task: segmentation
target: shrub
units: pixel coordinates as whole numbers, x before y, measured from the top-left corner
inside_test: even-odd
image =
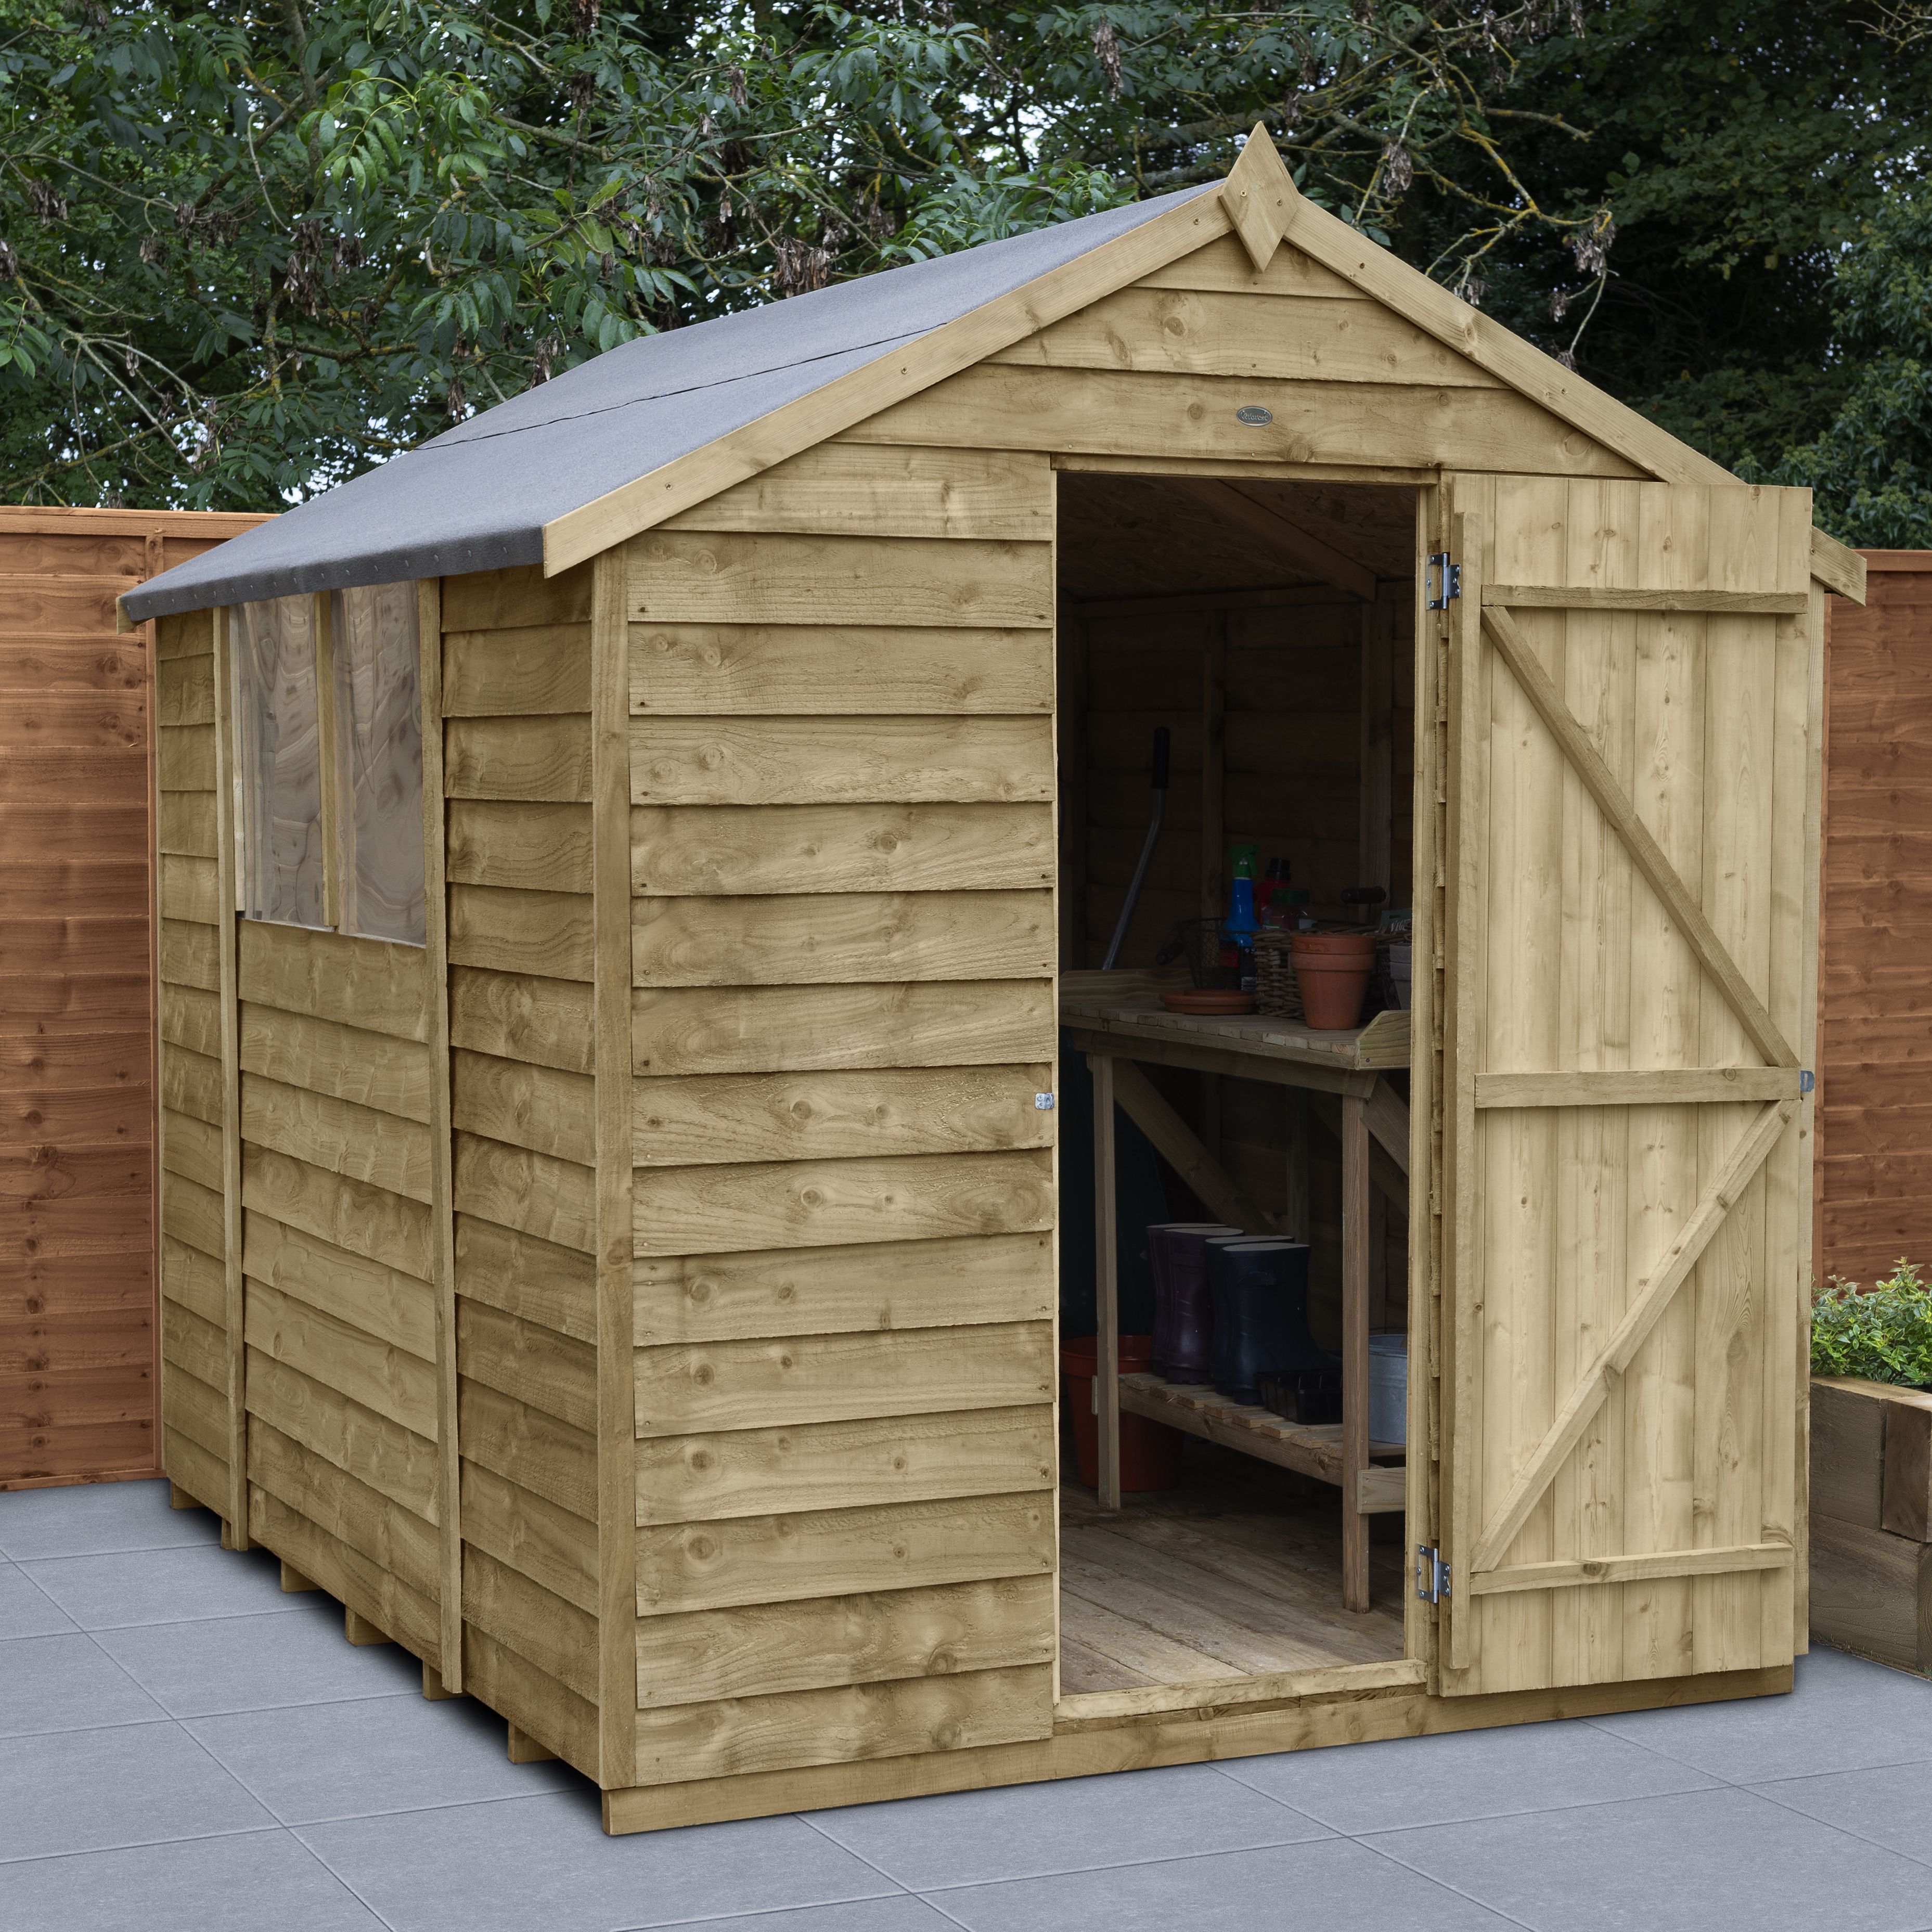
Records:
[[[1901,1257],[1892,1274],[1868,1290],[1834,1276],[1814,1295],[1811,1364],[1814,1372],[1932,1388],[1932,1287],[1922,1280],[1919,1268]]]

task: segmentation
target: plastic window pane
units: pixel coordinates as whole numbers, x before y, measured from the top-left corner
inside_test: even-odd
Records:
[[[331,625],[334,679],[340,878],[339,926],[344,932],[421,946],[424,940],[424,877],[416,590],[413,581],[352,589],[332,594]]]
[[[325,887],[314,599],[302,596],[239,605],[231,609],[231,659],[236,737],[241,909],[253,919],[313,926],[325,923]]]

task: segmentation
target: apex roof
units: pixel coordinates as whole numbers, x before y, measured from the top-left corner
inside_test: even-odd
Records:
[[[633,340],[501,404],[126,595],[123,607],[132,622],[178,611],[302,592],[543,562],[545,526],[851,374],[879,363],[922,338],[1216,189],[1213,183],[676,329]]]
[[[1257,127],[1228,178],[621,345],[125,593],[124,622],[298,592],[541,563],[553,574],[844,429],[1232,231],[1260,270],[1284,239],[1605,446],[1664,481],[1732,482],[1726,472],[1300,196],[1264,129]],[[1835,588],[1852,574],[1856,555],[1816,536],[1814,566]]]

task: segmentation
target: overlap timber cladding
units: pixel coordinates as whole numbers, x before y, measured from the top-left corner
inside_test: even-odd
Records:
[[[1731,1204],[1702,1258],[1498,1562],[1526,1587],[1473,1596],[1459,1562],[1454,1614],[1474,1618],[1471,1667],[1483,1691],[1778,1666],[1792,1654],[1793,1567],[1653,1576],[1634,1582],[1538,1588],[1529,1566],[1649,1552],[1723,1552],[1799,1540],[1795,1486],[1809,1133],[1794,1125]],[[1802,1064],[1810,1047],[1807,839],[1813,617],[1518,608],[1512,614],[1546,672]],[[1762,1066],[1765,1060],[1496,650],[1485,646],[1463,795],[1475,800],[1478,887],[1466,902],[1479,1072]],[[1486,1521],[1760,1111],[1740,1103],[1487,1108],[1478,1102],[1472,1160],[1478,1220],[1468,1254],[1470,1442],[1457,1445],[1474,1506],[1462,1545]],[[1808,588],[1808,499],[1804,492],[1460,477],[1453,502],[1484,520],[1484,584],[1799,593]]]
[[[854,428],[844,440],[878,445],[1039,451],[1107,458],[1195,460],[1232,468],[1246,460],[1634,478],[1642,472],[1313,261],[1284,244],[1260,274],[1235,238],[1227,236]],[[1273,421],[1258,430],[1238,425],[1233,412],[1246,404],[1266,406]]]
[[[251,1536],[432,1665],[440,1657],[435,1301],[430,1198],[430,1004],[422,949],[244,920],[238,935],[238,1030],[248,1530]]]
[[[219,935],[223,908],[216,803],[215,693],[213,620],[208,611],[159,619],[154,626],[158,796],[158,1016],[162,1156],[160,1178],[161,1464],[176,1484],[225,1517],[230,1514],[230,1406],[221,1132],[224,1115]]]
[[[830,447],[812,452],[632,542],[628,554],[632,649],[638,1783],[648,1784],[1020,1741],[1051,1731],[1054,1615],[1053,1115],[1033,1102],[1054,1085],[1053,490],[1046,460],[995,452]]]
[[[534,568],[444,579],[442,592],[455,1271],[466,1688],[590,1776],[598,1775],[596,1409],[590,742],[591,568],[547,580]]]
[[[1819,1061],[1820,1112],[1814,1272],[1870,1283],[1903,1255],[1922,1263],[1932,1256],[1932,1189],[1927,1184],[1932,1114],[1925,1080],[1932,1025],[1932,758],[1926,746],[1932,711],[1932,554],[1882,552],[1869,556],[1868,602],[1863,610],[1835,598],[1830,607]]]

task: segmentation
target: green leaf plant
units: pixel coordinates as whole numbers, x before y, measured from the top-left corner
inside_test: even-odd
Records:
[[[1922,1280],[1920,1268],[1901,1257],[1890,1274],[1868,1289],[1834,1275],[1814,1294],[1812,1312],[1811,1364],[1814,1373],[1932,1388],[1932,1286]]]

